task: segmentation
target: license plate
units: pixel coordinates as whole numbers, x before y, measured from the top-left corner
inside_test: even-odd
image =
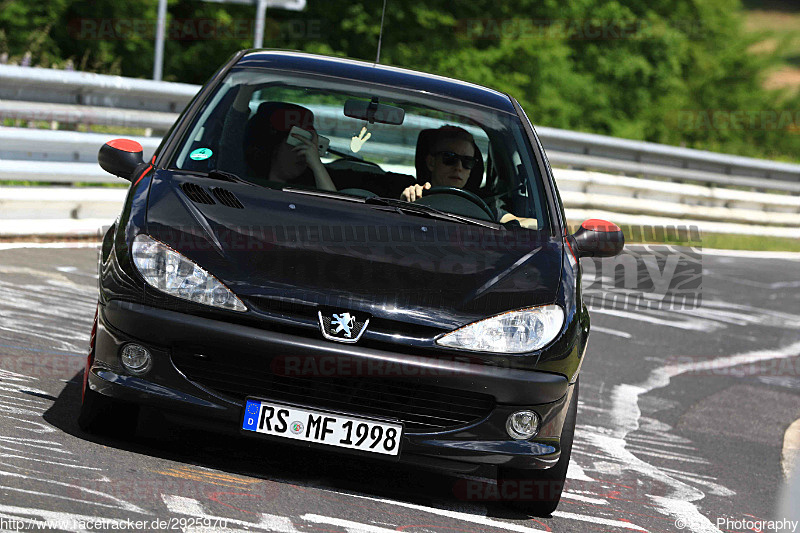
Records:
[[[305,442],[321,444],[379,454],[398,456],[403,427],[402,424],[360,418],[346,415],[291,406],[268,401],[247,399],[242,427],[243,430]]]

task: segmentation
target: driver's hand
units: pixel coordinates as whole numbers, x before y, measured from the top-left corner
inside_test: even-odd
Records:
[[[427,182],[423,185],[419,185],[419,184],[407,187],[401,194],[401,198],[412,203],[423,196],[423,190],[431,189],[431,183]]]

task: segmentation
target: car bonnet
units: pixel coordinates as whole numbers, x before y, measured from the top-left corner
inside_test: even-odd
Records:
[[[290,306],[355,310],[386,318],[441,328],[457,327],[473,320],[514,309],[554,303],[559,282],[562,257],[560,239],[522,228],[488,227],[454,222],[401,213],[390,207],[363,205],[363,199],[336,199],[178,174],[162,170],[155,175],[148,204],[147,232],[208,270],[253,308],[270,311]]]

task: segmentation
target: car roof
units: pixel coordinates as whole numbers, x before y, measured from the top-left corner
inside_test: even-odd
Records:
[[[350,59],[338,58],[293,51],[273,50],[253,50],[245,53],[236,64],[237,67],[252,67],[289,70],[333,76],[371,83],[382,84],[417,91],[427,92],[490,107],[517,115],[509,95],[475,84],[432,74],[401,68]]]

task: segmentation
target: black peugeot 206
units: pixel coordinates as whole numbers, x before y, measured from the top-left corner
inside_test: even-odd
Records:
[[[530,122],[514,97],[480,86],[438,76],[363,62],[281,51],[240,51],[200,90],[147,162],[138,143],[120,138],[102,146],[98,158],[103,169],[132,182],[123,210],[103,239],[99,267],[99,301],[84,380],[79,426],[99,433],[117,424],[135,425],[139,407],[153,407],[173,421],[248,436],[466,473],[488,466],[497,468],[499,495],[541,515],[555,510],[567,471],[576,420],[579,374],[588,339],[589,317],[580,292],[580,256],[616,256],[624,246],[622,232],[612,223],[591,219],[570,234],[549,163]]]

